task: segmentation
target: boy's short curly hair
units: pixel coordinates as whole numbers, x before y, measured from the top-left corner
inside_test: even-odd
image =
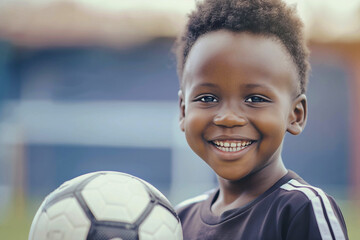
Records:
[[[222,29],[226,29],[235,32],[249,32],[266,36],[276,37],[282,42],[290,54],[297,68],[299,75],[300,87],[301,93],[305,93],[308,79],[308,74],[310,67],[308,60],[309,56],[309,52],[305,42],[303,31],[303,24],[296,12],[296,9],[288,6],[280,0],[206,0],[197,4],[197,8],[189,15],[189,19],[184,32],[177,40],[175,47],[178,65],[178,74],[181,80],[185,64],[189,53],[194,44],[200,36],[210,32]]]

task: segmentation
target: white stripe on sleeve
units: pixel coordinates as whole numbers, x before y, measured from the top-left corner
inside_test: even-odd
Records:
[[[306,188],[297,188],[293,186],[288,183],[287,183],[283,185],[282,184],[281,188],[288,191],[299,191],[306,195],[311,202],[314,210],[314,214],[317,222],[320,234],[323,240],[332,240],[332,237],[325,217],[323,211],[319,197],[314,194],[310,189]]]
[[[335,215],[332,207],[330,202],[328,198],[322,189],[308,185],[303,184],[294,179],[293,179],[288,182],[291,184],[298,187],[305,187],[310,188],[317,192],[318,194],[321,198],[324,204],[326,212],[330,222],[331,228],[333,229],[334,235],[336,240],[341,240],[345,239],[345,237],[342,229],[338,220]]]
[[[176,209],[176,210],[188,205],[199,202],[204,201],[209,197],[209,194],[203,194],[201,195],[200,195],[196,197],[188,199],[180,203],[175,207]]]

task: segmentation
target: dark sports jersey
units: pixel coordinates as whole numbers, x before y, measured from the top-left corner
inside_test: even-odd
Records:
[[[340,210],[333,198],[327,195],[320,189],[312,186],[308,184],[292,171],[289,171],[286,175],[260,196],[248,204],[242,207],[226,211],[220,216],[213,215],[210,209],[212,204],[216,200],[219,193],[219,188],[207,193],[186,201],[177,206],[177,211],[182,223],[184,236],[184,240],[235,240],[239,239],[252,240],[260,239],[265,240],[289,239],[290,240],[325,239],[333,240],[348,239],[347,232],[344,219]]]

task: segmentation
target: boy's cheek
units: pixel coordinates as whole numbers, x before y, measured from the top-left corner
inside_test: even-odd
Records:
[[[198,114],[194,114],[188,113],[184,119],[183,125],[184,127],[184,131],[189,138],[197,138],[200,136],[202,136],[204,131],[206,131],[207,120],[202,116]]]

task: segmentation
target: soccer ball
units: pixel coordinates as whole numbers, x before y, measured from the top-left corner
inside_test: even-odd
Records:
[[[38,210],[32,223],[29,236],[29,240],[183,240],[180,222],[170,203],[161,192],[151,185],[143,180],[130,175],[118,172],[95,172],[80,176],[66,182],[47,196]]]

